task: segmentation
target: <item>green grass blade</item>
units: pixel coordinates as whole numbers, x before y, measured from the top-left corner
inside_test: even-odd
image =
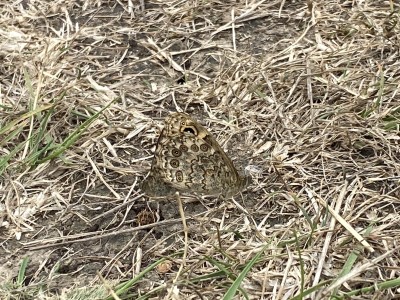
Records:
[[[225,294],[223,298],[225,300],[229,300],[234,298],[238,289],[243,281],[247,274],[258,260],[264,252],[264,251],[268,246],[269,245],[265,245],[255,256],[245,267],[230,287]]]
[[[21,265],[20,266],[17,278],[17,280],[16,284],[20,287],[23,285],[25,278],[26,271],[29,260],[28,256],[27,258],[26,256],[22,261]]]
[[[117,100],[118,99],[115,99],[109,103],[104,107],[89,118],[73,132],[66,138],[62,144],[61,144],[47,156],[37,162],[39,164],[57,157],[60,155],[67,149],[76,142],[89,126],[101,115],[103,111],[109,107],[113,102]]]

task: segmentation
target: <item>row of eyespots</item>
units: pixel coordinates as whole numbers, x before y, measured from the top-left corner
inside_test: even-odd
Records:
[[[199,147],[197,145],[193,144],[190,147],[191,151],[196,152],[198,152],[199,151]],[[189,149],[188,147],[184,145],[180,145],[179,149],[183,152],[187,152]]]
[[[187,146],[183,145],[180,145],[178,150],[177,148],[172,149],[172,155],[175,157],[180,157],[182,154],[182,152],[186,152],[189,150]],[[199,150],[199,149],[204,152],[206,152],[209,150],[209,146],[205,144],[201,144],[200,147],[200,149],[197,145],[193,144],[190,147],[191,151],[196,152],[200,151]]]

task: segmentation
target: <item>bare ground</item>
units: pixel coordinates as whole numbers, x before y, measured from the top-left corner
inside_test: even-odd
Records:
[[[400,77],[399,47],[400,43],[399,5],[392,1],[224,1],[141,2],[89,1],[39,1],[28,1],[0,3],[0,268],[0,299],[105,299],[112,288],[123,299],[218,299],[231,293],[238,299],[276,299],[309,298],[394,299],[400,296],[399,266],[400,152],[399,144],[400,104],[398,92]],[[240,170],[252,176],[252,184],[242,193],[229,200],[183,194],[181,202],[174,199],[149,199],[141,194],[138,186],[149,170],[152,153],[165,116],[174,111],[185,111],[208,127]],[[121,292],[121,284],[133,278],[137,279]],[[21,267],[24,258],[28,258],[27,267]],[[22,269],[24,278],[17,278]],[[178,209],[183,202],[183,214]]]

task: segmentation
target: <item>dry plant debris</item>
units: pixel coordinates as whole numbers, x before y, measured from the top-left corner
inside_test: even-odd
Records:
[[[395,1],[312,1],[70,1],[23,0],[0,2],[0,299],[105,299],[110,293],[123,299],[222,299],[306,299],[345,299],[393,299],[399,297],[400,123],[400,5]],[[229,200],[182,195],[179,209],[175,198],[157,201],[143,197],[138,187],[150,165],[152,152],[164,117],[174,111],[186,111],[207,126],[237,165],[252,176],[252,185],[241,195]],[[143,211],[150,212],[152,223],[143,222]]]

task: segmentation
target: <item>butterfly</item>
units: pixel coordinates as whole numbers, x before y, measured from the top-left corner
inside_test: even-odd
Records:
[[[159,137],[156,147],[149,175],[142,183],[141,188],[147,196],[155,196],[155,197],[172,195],[177,191],[194,193],[206,195],[223,195],[227,197],[233,196],[247,186],[250,181],[249,177],[240,176],[232,162],[215,139],[208,130],[188,115],[184,113],[174,113],[165,118],[165,125]]]

